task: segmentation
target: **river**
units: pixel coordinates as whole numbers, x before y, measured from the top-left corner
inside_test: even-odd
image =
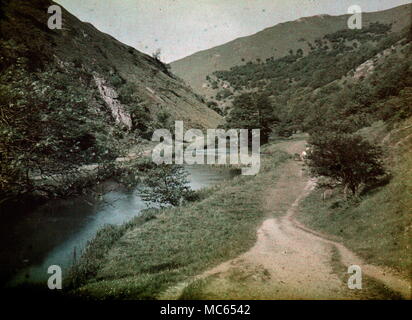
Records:
[[[26,208],[21,212],[11,213],[1,226],[1,236],[0,240],[2,244],[0,251],[1,275],[1,284],[9,286],[38,283],[45,283],[49,276],[47,272],[48,267],[52,265],[59,265],[63,271],[63,275],[79,256],[86,245],[95,235],[98,230],[107,224],[120,225],[132,219],[149,206],[140,198],[138,189],[127,191],[108,181],[100,199],[96,201],[95,197],[77,197],[73,199],[51,201],[35,209]],[[236,174],[233,170],[208,166],[191,166],[185,168],[189,175],[190,187],[195,190],[215,185],[225,180],[233,178]]]

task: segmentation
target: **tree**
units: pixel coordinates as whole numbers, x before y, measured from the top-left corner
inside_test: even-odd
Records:
[[[138,103],[131,103],[127,109],[131,117],[132,123],[132,129],[138,132],[141,137],[145,139],[151,139],[154,130],[153,125],[153,120],[151,116],[150,111],[147,106],[144,106]]]
[[[311,147],[307,157],[307,163],[309,167],[311,175],[317,177],[326,177],[350,190],[355,196],[361,184],[370,184],[374,182],[381,176],[385,174],[382,162],[382,151],[380,147],[372,145],[361,137],[357,135],[334,133],[324,133],[311,136],[309,143]]]
[[[263,144],[268,142],[269,136],[272,131],[272,127],[278,120],[274,114],[273,107],[267,95],[260,93],[256,93],[252,94],[242,94],[236,97],[235,98],[232,105],[232,109],[227,119],[227,128],[240,129],[261,129],[261,143]]]
[[[190,200],[194,197],[194,192],[188,185],[189,182],[187,178],[189,176],[182,166],[161,164],[157,166],[149,171],[147,176],[144,182],[145,186],[140,193],[143,200],[162,205],[168,205],[177,206],[184,200]]]

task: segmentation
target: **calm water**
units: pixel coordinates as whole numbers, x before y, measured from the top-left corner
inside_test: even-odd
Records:
[[[88,241],[92,239],[98,230],[103,226],[108,224],[117,225],[123,224],[139,214],[141,210],[147,208],[147,204],[139,198],[138,189],[131,191],[119,190],[118,186],[112,185],[112,191],[108,190],[102,195],[102,199],[98,201],[93,198],[80,197],[67,200],[52,201],[34,210],[28,210],[24,215],[16,212],[16,216],[12,217],[2,224],[0,240],[2,245],[0,251],[1,277],[1,283],[11,285],[26,283],[35,283],[47,281],[48,275],[47,270],[50,265],[58,265],[62,267],[64,273],[73,264],[75,253],[77,258]],[[192,166],[186,168],[192,189],[196,190],[217,184],[236,175],[233,171],[226,169],[220,169],[207,166]]]

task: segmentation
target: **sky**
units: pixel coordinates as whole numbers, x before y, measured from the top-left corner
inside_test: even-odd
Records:
[[[208,49],[235,39],[239,37],[250,35],[282,22],[291,21],[303,17],[321,14],[339,15],[348,13],[348,8],[353,5],[359,5],[364,12],[380,11],[411,2],[410,0],[55,0],[82,21],[91,23],[99,30],[109,34],[122,42],[150,55],[158,49],[161,48],[161,60],[168,63],[189,55],[198,51]]]

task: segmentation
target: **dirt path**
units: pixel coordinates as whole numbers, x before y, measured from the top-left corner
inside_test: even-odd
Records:
[[[410,283],[392,274],[387,270],[366,264],[357,256],[341,244],[328,239],[324,236],[302,225],[294,219],[300,201],[309,194],[315,185],[315,181],[303,176],[301,162],[289,161],[282,169],[282,174],[272,189],[268,190],[265,206],[268,217],[257,231],[257,242],[249,251],[206,272],[187,283],[182,283],[175,287],[168,290],[161,298],[166,299],[178,298],[185,288],[189,285],[194,288],[198,297],[210,299],[351,299],[368,298],[367,293],[363,296],[360,289],[356,293],[348,288],[346,281],[349,275],[344,279],[343,275],[337,275],[332,264],[333,251],[337,249],[341,259],[340,263],[346,267],[353,265],[360,265],[363,273],[380,281],[395,292],[399,293],[405,298],[410,298]],[[304,142],[278,144],[277,146],[290,153],[297,153],[303,149]]]

